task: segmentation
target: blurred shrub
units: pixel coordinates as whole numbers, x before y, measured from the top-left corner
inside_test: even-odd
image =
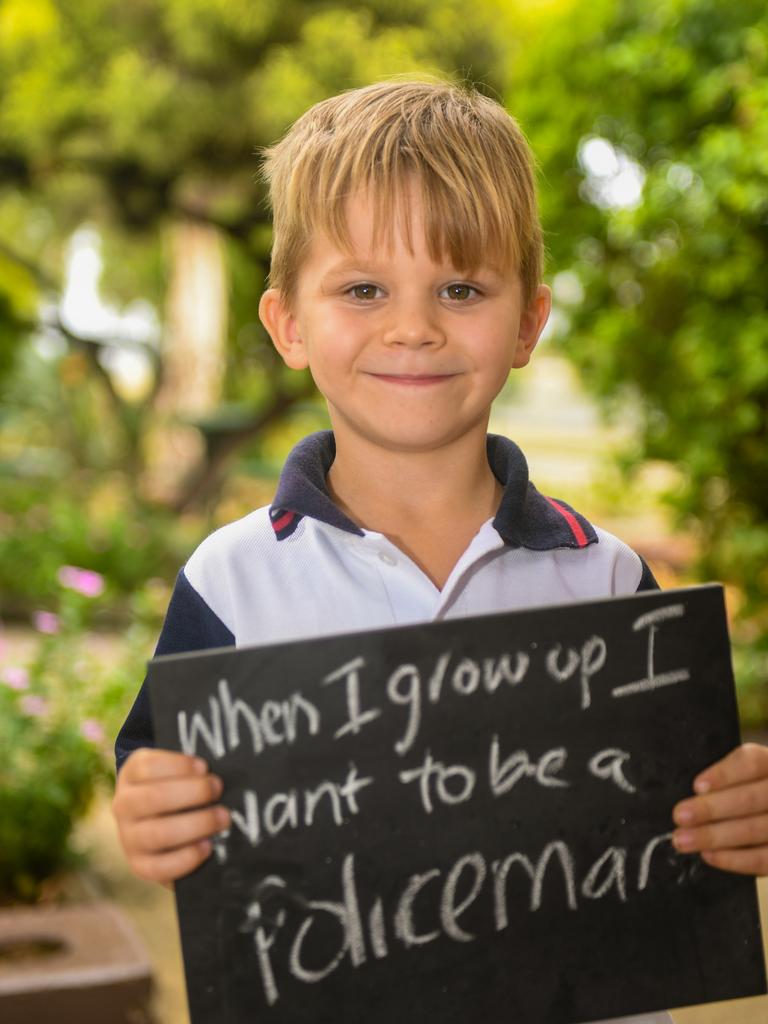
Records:
[[[768,722],[768,687],[765,682],[768,678],[768,654],[757,645],[735,638],[733,650],[734,665],[737,687],[737,696],[742,726],[748,730],[764,731]]]
[[[142,506],[121,493],[124,484],[117,474],[95,486],[88,478],[60,481],[42,477],[21,479],[15,474],[0,474],[0,590],[4,617],[26,616],[38,606],[57,597],[56,570],[63,564],[80,565],[101,573],[110,584],[99,614],[126,612],[131,593],[154,577],[172,580],[183,561],[207,528],[202,520],[183,520],[164,509]]]
[[[6,652],[0,659],[0,794],[0,903],[35,901],[46,881],[76,862],[69,842],[75,825],[86,812],[96,789],[110,784],[113,777],[112,740],[135,694],[157,621],[158,607],[167,601],[166,588],[148,587],[133,598],[133,623],[121,643],[118,657],[111,647],[107,657],[88,627],[99,610],[97,598],[103,597],[105,583],[100,574],[65,565],[49,581],[58,594],[53,609],[38,611],[33,619],[37,632],[35,650],[25,663],[11,661]],[[4,645],[0,633],[0,656]]]

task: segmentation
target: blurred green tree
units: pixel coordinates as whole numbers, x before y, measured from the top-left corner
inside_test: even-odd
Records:
[[[570,323],[561,347],[584,371],[583,378],[615,416],[630,415],[640,423],[640,438],[629,462],[636,466],[648,459],[665,459],[679,469],[680,483],[672,497],[682,523],[700,539],[701,573],[740,585],[753,631],[744,635],[768,648],[768,287],[768,7],[760,0],[725,5],[717,0],[599,0],[573,17],[551,22],[517,66],[507,102],[526,124],[542,165],[545,221],[556,286]]]
[[[480,0],[468,15],[459,0],[433,5],[424,0],[335,3],[265,0],[154,0],[127,6],[108,0],[6,0],[0,7],[0,238],[0,387],[6,376],[3,426],[32,472],[44,473],[46,447],[57,455],[59,476],[130,468],[145,488],[133,501],[152,499],[182,511],[216,492],[224,462],[242,441],[262,440],[313,400],[309,380],[284,373],[258,323],[255,310],[268,268],[270,225],[256,171],[255,148],[274,140],[307,105],[333,92],[398,72],[441,71],[475,79],[489,94],[501,96],[528,129],[543,172],[541,199],[558,301],[571,322],[562,349],[585,370],[584,379],[617,415],[629,411],[642,427],[634,461],[659,457],[679,467],[682,482],[675,497],[682,520],[700,536],[705,572],[741,584],[759,634],[765,637],[768,584],[768,340],[764,273],[768,244],[767,14],[762,1],[725,5],[716,0],[595,0],[586,7],[571,0]],[[104,243],[106,294],[118,305],[141,295],[154,304],[162,324],[159,340],[77,334],[60,315],[64,249],[73,231],[86,221],[98,227]],[[163,492],[155,458],[157,424],[177,422],[196,457],[174,490]],[[115,350],[144,353],[151,384],[140,394],[124,392],[112,367]],[[203,404],[185,404],[193,389],[183,374],[195,366],[208,384]],[[201,312],[195,306],[195,273],[217,283]],[[224,375],[203,371],[211,352],[223,354]],[[193,327],[208,324],[198,345]]]
[[[61,416],[85,432],[73,449],[86,459],[98,447],[101,461],[131,468],[146,498],[182,510],[216,492],[224,459],[243,441],[264,435],[315,394],[309,378],[287,374],[271,351],[255,314],[267,271],[270,231],[262,187],[256,182],[256,147],[272,142],[306,106],[334,92],[399,72],[446,70],[460,77],[481,70],[491,91],[504,85],[492,77],[506,48],[493,29],[501,0],[478,2],[469,20],[457,0],[435,6],[422,0],[337,3],[262,0],[160,0],[128,5],[111,0],[5,1],[0,7],[0,233],[7,239],[0,252],[0,369],[21,328],[14,306],[22,289],[45,298],[49,356],[53,337],[59,355]],[[97,227],[107,248],[104,287],[111,300],[124,303],[139,295],[155,303],[163,326],[158,341],[75,330],[60,311],[64,243],[84,221]],[[141,395],[124,393],[114,357],[128,349],[148,363],[152,383]],[[94,445],[94,419],[100,419],[101,445]]]

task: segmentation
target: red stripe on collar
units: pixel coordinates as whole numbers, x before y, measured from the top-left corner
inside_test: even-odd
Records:
[[[291,524],[296,516],[296,513],[291,511],[286,511],[276,519],[272,519],[272,527],[276,534],[280,533]]]
[[[562,515],[570,528],[577,545],[581,548],[587,546],[588,539],[583,529],[573,514],[559,503],[548,496],[544,496],[547,502],[557,511]]]

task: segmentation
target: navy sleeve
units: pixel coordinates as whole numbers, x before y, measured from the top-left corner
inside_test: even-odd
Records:
[[[642,557],[638,555],[641,561],[642,571],[641,577],[637,587],[637,592],[657,590],[661,589],[649,567]]]
[[[188,581],[182,569],[178,576],[160,636],[154,654],[159,655],[231,646],[235,643],[234,635],[215,614]],[[154,746],[154,732],[151,717],[149,698],[145,680],[141,687],[131,710],[117,737],[115,745],[116,763],[118,771],[129,754],[140,747]]]

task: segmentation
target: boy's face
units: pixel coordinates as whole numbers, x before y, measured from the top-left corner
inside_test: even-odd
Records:
[[[267,290],[260,303],[259,315],[286,363],[295,370],[309,367],[318,388],[326,399],[339,450],[356,440],[388,451],[430,451],[471,436],[484,440],[491,403],[506,382],[510,369],[525,366],[547,320],[551,304],[549,288],[541,284],[528,308],[522,309],[520,280],[516,272],[502,275],[484,267],[471,276],[459,274],[448,262],[433,262],[426,247],[418,195],[410,191],[413,254],[398,230],[394,234],[392,251],[372,252],[373,210],[362,192],[349,199],[347,216],[354,253],[352,257],[322,234],[315,238],[299,275],[296,300],[289,311],[276,289]]]

